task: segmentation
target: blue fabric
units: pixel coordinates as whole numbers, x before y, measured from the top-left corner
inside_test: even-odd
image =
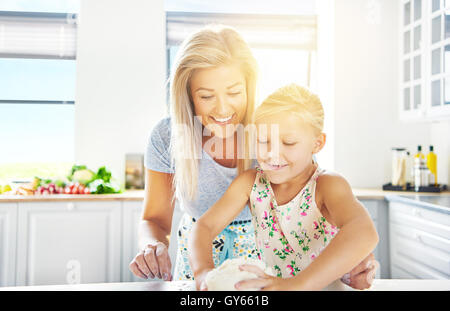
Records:
[[[234,249],[235,247],[235,243],[238,239],[239,235],[242,235],[242,233],[237,232],[234,230],[230,229],[230,226],[227,226],[219,235],[223,235],[225,236],[223,249],[219,254],[219,264],[222,264],[225,260],[235,258],[234,254],[236,250]],[[253,234],[254,230],[253,226],[251,222],[248,223],[244,225],[240,225],[242,226],[248,230],[249,231],[245,233],[247,234]]]
[[[212,205],[221,198],[231,183],[237,175],[237,168],[228,168],[221,165],[214,161],[209,154],[203,150],[200,161],[199,170],[198,191],[196,200],[190,201],[185,200],[180,204],[180,208],[190,215],[191,217],[198,218]],[[150,135],[144,158],[144,166],[148,169],[160,172],[170,173],[174,173],[174,168],[171,164],[169,148],[171,135],[170,121],[170,117],[161,120],[153,129]],[[247,205],[242,212],[234,220],[247,220],[251,219],[251,213]]]

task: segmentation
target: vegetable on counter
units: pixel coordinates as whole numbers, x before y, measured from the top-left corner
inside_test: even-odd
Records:
[[[121,193],[123,191],[119,183],[112,178],[112,173],[103,166],[99,168],[96,172],[90,169],[85,165],[73,165],[71,169],[70,174],[63,179],[56,179],[54,180],[46,178],[34,177],[33,181],[17,187],[12,187],[9,185],[0,185],[0,194],[11,195],[34,195],[71,194],[104,194]]]
[[[92,194],[99,194],[122,193],[122,190],[120,186],[112,177],[112,173],[103,166],[98,169],[96,173],[89,169],[83,165],[74,165],[72,168],[71,175],[68,176],[68,179],[79,183],[78,188],[78,193],[87,193],[88,190]],[[77,186],[75,184],[75,189]]]

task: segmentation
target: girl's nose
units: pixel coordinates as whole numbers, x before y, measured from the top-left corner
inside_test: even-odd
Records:
[[[272,160],[270,161],[275,161],[275,162],[279,160],[279,156],[278,152],[274,151],[273,147],[267,154],[268,159]]]

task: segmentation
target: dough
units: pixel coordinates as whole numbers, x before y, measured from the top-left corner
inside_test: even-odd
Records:
[[[245,257],[238,257],[240,258],[229,259],[224,262],[218,267],[208,273],[205,279],[208,290],[213,291],[238,291],[234,286],[238,281],[252,279],[259,277],[255,274],[247,271],[241,271],[239,268],[240,265],[247,264],[254,265],[260,268],[265,271],[265,273],[270,275],[275,276],[271,268],[266,267],[264,262],[259,260],[252,259]],[[260,288],[251,288],[250,290],[256,291]]]

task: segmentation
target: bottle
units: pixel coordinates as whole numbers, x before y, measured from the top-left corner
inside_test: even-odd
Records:
[[[405,178],[406,184],[409,184],[409,186],[413,185],[414,181],[414,170],[413,159],[409,151],[406,151],[406,161],[405,165],[406,167],[405,174]]]
[[[425,156],[422,152],[422,146],[420,145],[418,145],[417,150],[417,152],[415,156],[413,157],[418,158],[421,160],[425,160]]]
[[[437,157],[433,150],[434,149],[432,145],[430,145],[429,148],[429,152],[426,157],[426,164],[430,172],[430,182],[429,180],[430,185],[438,186],[437,185]]]
[[[425,161],[425,157],[423,153],[422,152],[422,146],[418,144],[417,148],[417,152],[414,156],[413,163],[413,169],[414,185],[415,191],[419,191],[419,187],[420,187],[424,186],[422,182],[423,180],[423,166],[424,168],[426,164]]]
[[[430,172],[428,168],[425,163],[425,161],[418,157],[414,157],[414,190],[418,193],[421,189],[421,187],[425,187],[429,186],[429,176]]]

